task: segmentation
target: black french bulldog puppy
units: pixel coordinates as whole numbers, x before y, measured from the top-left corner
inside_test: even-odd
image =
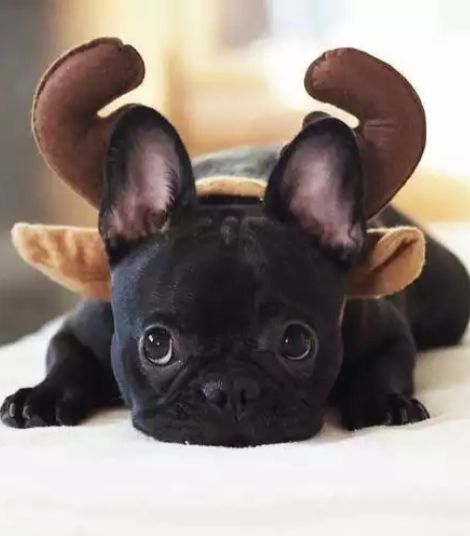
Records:
[[[161,115],[140,105],[123,116],[112,137],[105,166],[106,189],[100,210],[99,227],[109,255],[113,287],[111,304],[87,299],[72,313],[51,341],[47,356],[47,377],[38,386],[17,391],[6,399],[0,412],[3,423],[16,427],[77,424],[98,408],[124,402],[131,410],[134,427],[163,441],[236,446],[299,440],[313,436],[321,429],[327,404],[338,407],[345,428],[355,429],[378,424],[404,424],[428,418],[427,409],[413,397],[413,372],[417,349],[458,343],[470,316],[470,281],[461,263],[441,245],[428,236],[426,265],[420,278],[405,291],[389,299],[349,300],[345,294],[347,275],[363,248],[366,226],[362,207],[363,183],[358,149],[353,132],[338,119],[325,118],[309,125],[279,154],[278,148],[237,150],[206,157],[192,164],[176,131]],[[196,198],[195,179],[216,173],[267,178],[266,200],[243,198]],[[410,222],[390,207],[371,224],[397,225]]]

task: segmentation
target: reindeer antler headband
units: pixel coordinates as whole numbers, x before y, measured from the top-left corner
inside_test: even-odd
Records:
[[[32,125],[35,138],[41,154],[52,170],[78,194],[96,208],[100,205],[102,189],[102,164],[111,133],[117,120],[131,105],[124,106],[104,118],[98,115],[103,107],[141,84],[145,71],[141,57],[133,47],[113,38],[100,38],[73,49],[57,60],[49,69],[40,82],[34,99]],[[420,160],[425,144],[425,115],[418,96],[405,78],[389,65],[361,51],[349,47],[327,52],[311,64],[305,75],[305,89],[315,99],[333,104],[356,116],[360,122],[355,131],[360,150],[365,182],[365,213],[369,219],[385,206],[407,180]],[[20,224],[14,228],[13,237],[15,245],[25,260],[68,288],[92,296],[109,297],[109,272],[105,254],[96,231]],[[400,289],[417,276],[421,269],[424,247],[422,235],[418,230],[407,228],[397,241],[398,234],[377,238],[377,232],[371,234],[375,250],[382,243],[382,251],[400,251],[400,263],[406,262],[413,269],[401,270],[408,273],[387,287],[392,292]],[[373,287],[376,294],[384,293],[382,284],[379,288],[364,283],[372,280],[373,259],[369,257],[368,277],[364,279],[364,273],[353,273],[354,289],[367,293]],[[216,193],[234,188],[222,179],[198,180],[198,193]],[[263,195],[263,184],[252,180],[238,186],[237,195],[243,195],[243,190]]]

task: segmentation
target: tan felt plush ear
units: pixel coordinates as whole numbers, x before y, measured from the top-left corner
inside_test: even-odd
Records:
[[[415,280],[420,274],[425,260],[425,241],[423,233],[419,229],[412,227],[399,227],[388,229],[372,229],[367,232],[366,256],[350,275],[347,294],[351,297],[361,298],[385,296],[393,294],[403,289]]]
[[[34,225],[23,223],[17,223],[12,230],[12,240],[15,247],[24,260],[54,281],[74,292],[88,297],[109,300],[111,287],[108,263],[102,240],[96,229],[91,229],[66,226]]]

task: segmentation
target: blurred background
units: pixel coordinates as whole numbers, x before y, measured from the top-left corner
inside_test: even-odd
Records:
[[[399,204],[423,222],[444,221],[449,222],[470,219],[470,175],[469,140],[470,110],[466,99],[470,91],[468,52],[470,48],[470,2],[463,0],[202,0],[0,0],[0,82],[2,101],[0,105],[0,342],[10,341],[34,329],[72,305],[77,299],[22,263],[10,244],[9,230],[15,221],[95,225],[96,215],[53,176],[38,155],[30,131],[30,108],[35,86],[43,71],[57,56],[78,43],[102,35],[117,36],[138,48],[148,66],[144,85],[122,100],[151,104],[167,115],[179,130],[192,156],[230,146],[281,141],[295,135],[305,114],[315,106],[303,91],[303,76],[307,65],[327,48],[342,46],[359,47],[393,64],[410,79],[423,100],[428,119],[428,146],[416,176],[400,195]]]

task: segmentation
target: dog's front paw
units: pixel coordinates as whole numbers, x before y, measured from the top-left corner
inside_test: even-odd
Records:
[[[7,397],[0,409],[0,417],[2,422],[9,426],[17,428],[26,428],[56,425],[75,425],[85,417],[89,409],[83,397],[79,396],[75,393],[52,389],[40,384],[36,387],[20,389],[15,393]]]
[[[406,395],[398,394],[388,394],[369,398],[369,399],[360,403],[353,401],[349,404],[343,407],[342,416],[342,420],[344,427],[350,430],[354,430],[370,426],[379,425],[400,425],[422,421],[430,417],[429,413],[423,404],[416,399]]]

